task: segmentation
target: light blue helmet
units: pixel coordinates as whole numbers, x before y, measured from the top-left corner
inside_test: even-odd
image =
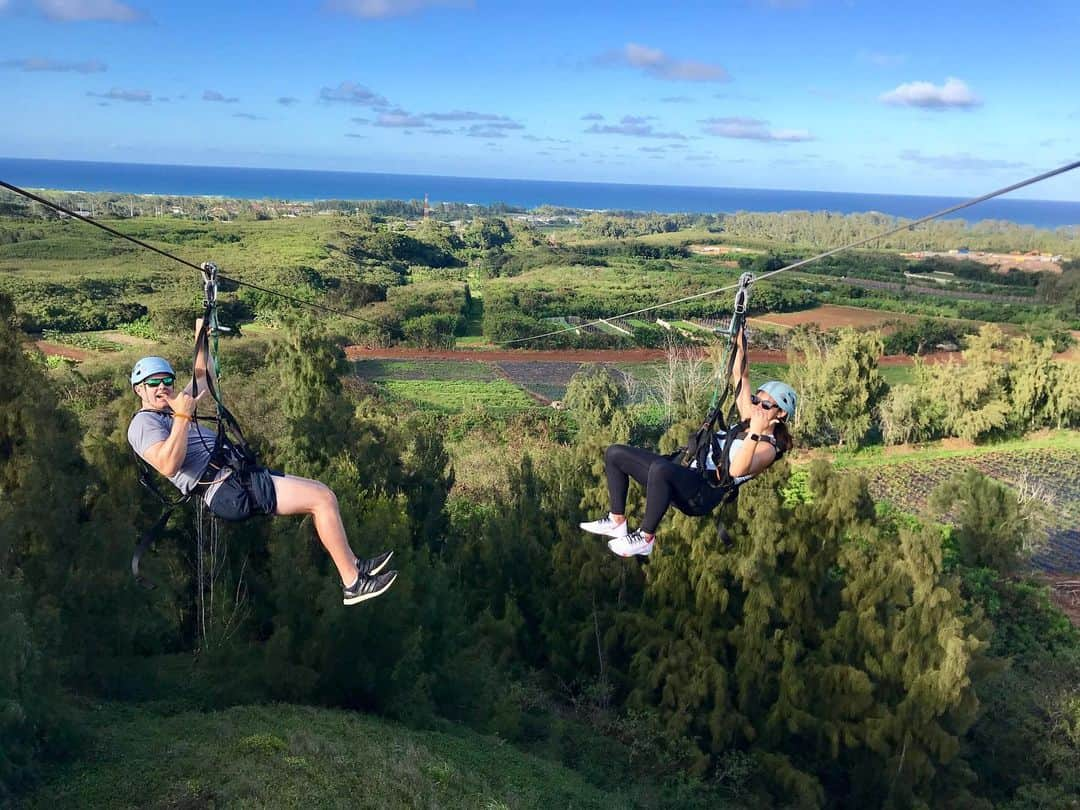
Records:
[[[175,372],[169,362],[164,358],[157,356],[149,356],[138,360],[134,366],[130,376],[130,383],[133,386],[143,381],[154,374],[169,374],[175,376]]]
[[[794,417],[797,404],[797,395],[794,389],[785,383],[778,381],[770,381],[759,386],[758,390],[769,394],[773,399],[786,413],[789,419]]]

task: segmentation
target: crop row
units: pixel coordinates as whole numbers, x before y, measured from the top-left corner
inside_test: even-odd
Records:
[[[483,381],[453,380],[408,380],[394,379],[377,383],[393,398],[407,401],[419,406],[451,414],[479,408],[498,413],[510,413],[536,407],[537,403],[518,387],[504,380]]]
[[[356,375],[372,381],[403,380],[422,380],[431,382],[444,380],[486,382],[498,379],[498,374],[488,363],[473,361],[439,360],[387,360],[365,359],[356,361],[353,364]]]
[[[1042,570],[1060,573],[1080,573],[1080,452],[1067,449],[1042,448],[1028,450],[1001,452],[942,460],[927,460],[883,466],[864,471],[875,499],[888,501],[907,511],[923,512],[932,491],[958,471],[971,467],[1006,484],[1039,505],[1048,527],[1048,543],[1033,556],[1032,565]]]

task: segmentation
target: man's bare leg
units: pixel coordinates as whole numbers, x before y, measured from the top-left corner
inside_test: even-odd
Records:
[[[312,516],[318,537],[334,561],[344,585],[351,586],[357,579],[356,557],[349,544],[340,514],[337,498],[331,489],[321,482],[297,476],[287,475],[283,477],[272,476],[277,498],[276,514],[284,516],[288,515],[307,514]]]

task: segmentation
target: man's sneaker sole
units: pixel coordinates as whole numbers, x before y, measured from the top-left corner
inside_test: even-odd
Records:
[[[386,577],[386,581],[370,591],[360,593],[354,596],[345,596],[343,600],[343,605],[350,606],[376,597],[386,592],[392,585],[397,577],[397,572],[392,570]]]

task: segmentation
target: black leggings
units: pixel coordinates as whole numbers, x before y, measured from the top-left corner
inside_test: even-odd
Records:
[[[653,534],[671,504],[688,515],[706,515],[724,500],[725,490],[712,487],[704,481],[699,471],[680,465],[659,454],[626,445],[611,445],[605,451],[605,470],[613,514],[625,514],[630,477],[646,488],[646,509],[640,528],[648,534]]]

